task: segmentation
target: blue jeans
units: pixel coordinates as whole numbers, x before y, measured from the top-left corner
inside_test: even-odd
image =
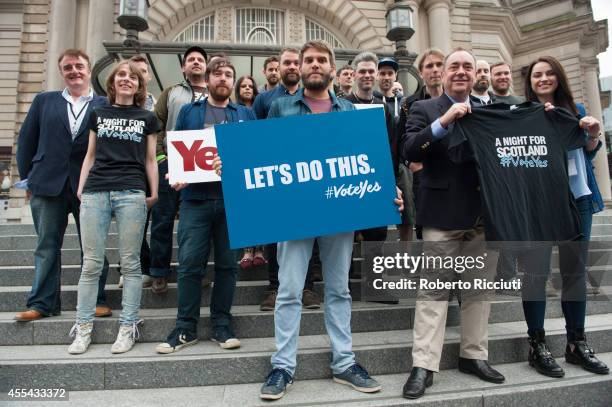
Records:
[[[331,370],[335,374],[339,374],[355,363],[355,356],[352,350],[351,317],[351,308],[352,300],[348,289],[349,271],[352,255],[354,233],[351,232],[317,238],[319,246],[324,282],[324,318],[326,329],[330,339],[332,350]],[[295,372],[297,348],[302,307],[302,294],[309,261],[315,238],[305,239],[278,243],[279,285],[274,315],[275,327],[275,342],[277,350],[271,358],[272,367],[286,369],[293,377]]]
[[[82,239],[84,256],[83,261],[83,267],[78,285],[77,310],[77,323],[85,323],[93,321],[95,313],[95,299],[98,289],[98,282],[103,263],[105,244],[112,216],[116,219],[118,234],[118,244],[122,274],[124,279],[120,325],[130,325],[137,322],[142,292],[142,278],[140,260],[140,252],[147,212],[144,191],[132,190],[96,192],[82,194],[81,209]]]
[[[179,207],[179,193],[170,187],[168,181],[164,178],[168,170],[168,165],[167,160],[158,164],[159,179],[158,200],[151,210],[150,263],[150,275],[154,277],[168,277],[171,271],[170,267],[172,255],[173,241],[173,231],[174,223]]]
[[[178,305],[176,328],[197,335],[197,326],[200,316],[201,292],[201,283],[203,275],[203,264],[207,264],[212,242],[214,247],[215,275],[210,304],[211,321],[213,329],[223,326],[231,327],[231,308],[233,300],[238,270],[237,265],[238,251],[229,249],[229,241],[224,204],[223,200],[210,200],[198,201],[181,201],[180,208],[181,214],[178,226],[179,264],[177,271]]]
[[[35,261],[35,276],[27,303],[27,308],[36,310],[44,315],[55,315],[61,313],[61,251],[64,236],[68,221],[68,215],[72,213],[76,224],[80,242],[79,201],[67,183],[64,189],[59,196],[51,197],[34,195],[30,202],[34,225],[38,238],[37,246],[34,253]],[[105,305],[105,295],[104,288],[108,272],[108,263],[105,257],[99,285],[97,301],[97,305]]]

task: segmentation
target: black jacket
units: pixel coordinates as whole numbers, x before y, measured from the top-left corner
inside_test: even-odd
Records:
[[[86,154],[89,140],[89,117],[93,108],[109,104],[105,97],[95,96],[86,109],[82,123],[77,135],[73,141],[68,120],[67,103],[59,90],[37,94],[21,127],[18,140],[17,160],[18,168],[21,179],[28,179],[28,187],[34,195],[47,196],[58,196],[62,191],[68,179],[73,193],[77,193],[81,167]]]
[[[446,138],[439,140],[433,138],[431,124],[440,117],[452,106],[452,102],[445,94],[440,97],[416,102],[412,106],[406,124],[406,129],[401,142],[402,154],[406,160],[413,162],[423,162],[423,167],[417,205],[416,223],[425,227],[432,227],[445,230],[471,229],[475,225],[477,217],[481,214],[481,204],[477,171],[474,163],[468,163],[456,164],[451,161],[448,154],[448,142]]]

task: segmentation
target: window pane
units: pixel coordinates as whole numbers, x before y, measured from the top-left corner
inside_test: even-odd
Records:
[[[177,54],[150,54],[154,66],[160,79],[164,89],[177,83],[179,83],[184,80],[179,59]]]

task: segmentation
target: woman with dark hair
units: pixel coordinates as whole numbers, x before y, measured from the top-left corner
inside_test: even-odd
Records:
[[[258,93],[256,83],[253,77],[249,75],[244,75],[239,78],[236,83],[235,90],[235,99],[238,104],[251,108]]]
[[[88,149],[82,166],[77,195],[81,202],[80,218],[83,253],[83,265],[78,285],[76,322],[70,332],[75,338],[67,351],[72,354],[85,353],[91,341],[99,276],[104,262],[105,244],[112,217],[116,220],[121,269],[124,279],[119,334],[111,349],[111,353],[123,353],[130,350],[138,336],[137,328],[142,290],[142,278],[140,260],[140,252],[147,210],[157,201],[158,174],[155,154],[158,123],[155,114],[144,109],[147,93],[145,80],[137,66],[126,60],[115,65],[106,83],[109,105],[96,108],[91,114],[89,142]],[[150,188],[150,198],[145,196],[147,181]]]
[[[586,143],[583,148],[568,151],[568,164],[569,184],[579,215],[581,227],[581,236],[579,242],[563,243],[559,245],[559,263],[563,285],[562,289],[561,304],[566,323],[567,341],[565,356],[567,362],[580,365],[586,370],[600,374],[610,373],[608,367],[595,356],[592,348],[587,344],[584,330],[586,307],[586,293],[585,272],[593,213],[603,210],[603,202],[593,172],[591,161],[602,144],[599,140],[600,133],[600,123],[594,118],[586,115],[584,105],[574,102],[567,77],[561,64],[554,57],[546,56],[533,61],[528,67],[525,85],[526,100],[545,104],[546,108],[563,108],[574,114],[579,121],[580,127],[585,131]],[[551,355],[545,341],[544,323],[546,302],[545,297],[545,285],[550,269],[550,250],[542,268],[544,278],[529,279],[529,283],[538,285],[529,289],[537,293],[535,297],[522,301],[530,339],[529,364],[542,374],[553,377],[564,377],[564,372]]]
[[[253,77],[249,75],[244,75],[237,80],[235,88],[235,98],[237,103],[245,106],[251,108],[258,93],[256,83]],[[256,246],[254,247],[249,247],[244,249],[242,258],[240,261],[240,267],[244,270],[265,265],[267,262],[264,255],[264,246]]]

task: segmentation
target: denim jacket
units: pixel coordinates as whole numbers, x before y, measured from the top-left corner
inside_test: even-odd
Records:
[[[296,95],[279,98],[273,101],[268,114],[268,118],[272,118],[310,114],[313,112],[304,100],[304,89],[302,88],[297,91]],[[332,112],[341,111],[347,111],[354,110],[355,108],[352,103],[344,99],[337,98],[333,92],[329,92],[332,103]]]
[[[604,209],[604,205],[602,197],[598,187],[594,173],[592,161],[599,150],[602,146],[602,142],[598,140],[598,144],[595,149],[589,152],[584,148],[585,163],[587,178],[587,184],[591,192],[592,213],[596,213],[601,211]],[[584,105],[577,102],[576,106],[579,112],[579,118],[586,116],[586,111]]]
[[[203,99],[183,106],[180,111],[176,123],[175,130],[179,131],[184,130],[191,130],[204,129],[205,122],[206,108],[208,102],[208,98]],[[227,122],[239,122],[257,119],[251,109],[234,103],[230,101],[225,110]],[[206,183],[196,183],[190,185],[181,191],[181,200],[207,200],[207,191],[211,187]]]

